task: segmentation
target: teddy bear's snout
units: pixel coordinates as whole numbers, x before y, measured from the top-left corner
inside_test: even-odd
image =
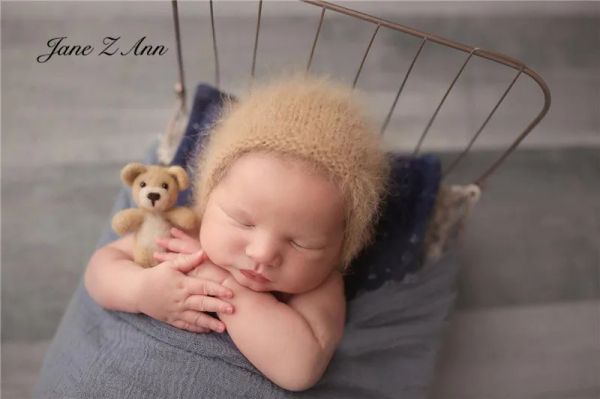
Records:
[[[154,206],[156,201],[160,200],[161,195],[158,193],[152,192],[147,194],[147,198],[152,202],[152,206]]]

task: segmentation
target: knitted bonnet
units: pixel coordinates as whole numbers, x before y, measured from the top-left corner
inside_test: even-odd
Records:
[[[305,161],[338,185],[345,199],[345,229],[341,260],[344,270],[350,262],[371,239],[389,171],[388,161],[376,132],[367,122],[350,89],[326,80],[297,75],[290,79],[277,81],[262,87],[254,87],[248,96],[236,102],[226,102],[221,116],[204,144],[198,160],[195,187],[196,209],[199,215],[203,215],[210,193],[224,176],[233,162],[245,153],[257,151],[272,153]]]

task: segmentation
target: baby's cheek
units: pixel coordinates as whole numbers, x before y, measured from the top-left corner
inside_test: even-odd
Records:
[[[305,292],[313,289],[319,286],[327,280],[332,271],[331,269],[320,262],[306,262],[303,268],[300,268],[295,277],[295,289],[299,292]]]
[[[229,248],[229,241],[227,233],[224,229],[218,226],[209,226],[200,230],[200,240],[203,248],[209,258],[215,263],[219,265],[224,265],[228,263],[228,257],[231,252]]]
[[[212,238],[212,235],[210,229],[202,227],[200,231],[199,238],[202,248],[211,260],[212,260],[218,251],[214,248],[215,242]]]

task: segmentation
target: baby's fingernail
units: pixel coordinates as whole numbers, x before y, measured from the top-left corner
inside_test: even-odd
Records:
[[[233,308],[231,307],[227,307],[226,309],[226,313],[232,314],[233,312]]]

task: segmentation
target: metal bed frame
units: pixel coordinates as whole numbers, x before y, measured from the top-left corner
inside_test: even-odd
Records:
[[[357,69],[353,82],[353,88],[356,85],[372,45],[381,27],[404,33],[421,39],[421,43],[398,89],[380,130],[380,134],[384,134],[401,94],[417,60],[426,44],[435,43],[465,53],[466,57],[427,123],[413,151],[413,155],[418,155],[423,142],[453,87],[473,57],[478,57],[498,63],[514,70],[516,74],[467,145],[443,171],[444,178],[456,167],[469,151],[518,79],[524,74],[535,81],[542,93],[544,101],[543,107],[520,134],[494,162],[491,166],[482,172],[474,183],[481,188],[487,180],[544,117],[549,109],[551,102],[551,96],[549,88],[540,75],[520,61],[502,54],[456,42],[443,37],[379,18],[326,1],[314,0],[300,0],[309,5],[321,8],[320,18],[307,62],[306,71],[310,70],[326,11],[347,15],[374,25],[374,30]],[[175,86],[177,103],[175,116],[169,125],[171,129],[175,125],[173,121],[186,114],[186,94],[177,1],[172,0],[172,6],[177,52],[179,79]],[[215,83],[219,88],[220,80],[219,60],[213,9],[213,0],[209,0],[210,17],[215,68]],[[258,4],[256,28],[250,75],[254,80],[258,44],[259,42],[263,0],[259,0]]]

